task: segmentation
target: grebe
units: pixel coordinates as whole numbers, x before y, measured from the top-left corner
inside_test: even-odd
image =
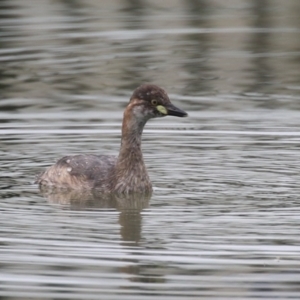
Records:
[[[96,189],[104,193],[119,193],[123,194],[134,193],[147,193],[152,191],[152,187],[143,158],[141,147],[141,138],[143,129],[146,123],[151,118],[169,116],[186,117],[187,113],[176,107],[171,103],[167,94],[163,89],[155,85],[146,84],[140,86],[134,91],[124,112],[122,128],[122,135],[119,157],[100,155],[92,155],[86,154],[70,156],[66,156],[57,161],[57,163],[47,169],[39,175],[36,181],[40,186],[81,190],[88,189]]]

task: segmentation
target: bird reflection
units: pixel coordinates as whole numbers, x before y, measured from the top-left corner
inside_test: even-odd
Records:
[[[138,245],[141,238],[142,220],[141,211],[149,206],[149,202],[151,197],[151,193],[138,194],[138,193],[128,195],[114,194],[105,194],[101,193],[96,190],[90,190],[82,191],[62,189],[57,189],[46,187],[41,187],[41,191],[44,197],[48,199],[49,202],[61,205],[66,206],[73,210],[107,209],[113,208],[120,211],[119,219],[120,229],[120,233],[124,245]]]
[[[47,198],[51,203],[63,205],[68,206],[72,209],[77,210],[100,209],[109,208],[114,208],[122,212],[125,211],[135,211],[139,212],[143,209],[148,207],[149,203],[152,193],[132,193],[127,195],[123,194],[103,194],[96,190],[75,190],[51,188],[44,186],[46,187],[40,187],[41,192],[45,198]]]
[[[133,194],[127,195],[113,194],[103,195],[96,190],[82,191],[58,189],[55,189],[47,187],[40,187],[41,192],[45,198],[47,198],[50,203],[57,204],[75,210],[106,209],[115,209],[119,211],[120,236],[124,247],[130,249],[137,247],[136,250],[141,248],[140,242],[142,239],[142,216],[141,211],[149,206],[149,203],[152,193],[142,194]],[[148,264],[144,262],[142,264],[143,255],[130,260],[133,264],[121,267],[120,271],[130,275],[129,280],[135,282],[139,282],[150,283],[157,282],[161,283],[166,281],[163,275],[164,265],[160,263],[156,264],[152,262]],[[136,256],[135,250],[133,251],[131,256]]]

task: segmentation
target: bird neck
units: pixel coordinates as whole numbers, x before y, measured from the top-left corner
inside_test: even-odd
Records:
[[[137,163],[143,163],[143,157],[141,147],[142,134],[145,123],[139,122],[125,112],[122,127],[122,134],[120,151],[118,159],[118,162],[123,165],[127,169],[133,167]]]
[[[118,183],[116,189],[118,190],[125,189],[129,191],[138,191],[146,188],[150,186],[151,190],[151,185],[143,158],[141,147],[142,133],[147,120],[144,118],[137,116],[133,109],[129,105],[124,113],[122,128],[122,135],[120,151],[117,162],[115,172],[116,177]]]

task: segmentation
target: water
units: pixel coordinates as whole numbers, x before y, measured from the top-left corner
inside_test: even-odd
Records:
[[[0,3],[0,83],[1,89],[0,122],[0,294],[3,299],[148,299],[300,299],[300,242],[299,238],[300,214],[299,119],[300,97],[300,1],[185,1],[181,2],[103,1],[40,1],[8,0]],[[73,153],[118,153],[122,112],[133,89],[143,82],[151,82],[164,86],[175,104],[189,113],[189,118],[165,118],[149,122],[143,135],[143,149],[146,163],[155,188],[151,199],[116,199],[102,202],[94,195],[79,194],[45,195],[32,183],[39,172],[63,155]]]

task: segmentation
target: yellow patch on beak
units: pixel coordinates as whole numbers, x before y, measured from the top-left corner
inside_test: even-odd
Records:
[[[167,110],[164,106],[160,105],[159,105],[155,107],[157,108],[156,109],[161,113],[165,115],[167,115]]]

